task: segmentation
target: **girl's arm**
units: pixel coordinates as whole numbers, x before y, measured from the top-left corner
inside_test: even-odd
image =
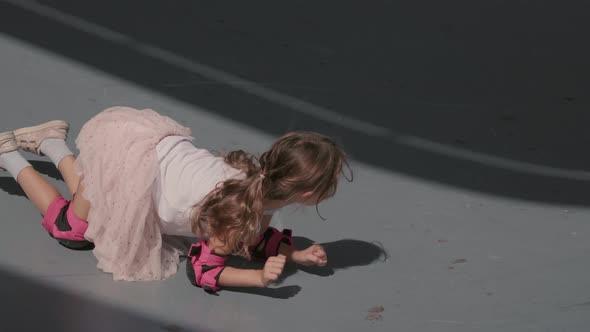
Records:
[[[264,268],[261,270],[243,269],[239,269],[231,267],[227,267],[222,271],[218,281],[219,286],[250,287],[265,287],[276,281],[282,273],[286,260],[284,256],[280,255],[278,256],[270,257],[266,262]]]
[[[266,261],[263,269],[240,269],[232,267],[225,267],[219,276],[218,283],[220,286],[241,287],[265,287],[277,280],[282,273],[286,261],[286,257],[282,255],[271,257]],[[223,244],[223,242],[216,238],[211,237],[208,241],[208,246],[218,254],[223,255],[227,255],[231,254],[231,249]]]
[[[218,280],[218,284],[221,286],[246,287],[264,287],[262,280],[261,270],[247,269],[241,269],[230,267],[225,267],[221,273]]]

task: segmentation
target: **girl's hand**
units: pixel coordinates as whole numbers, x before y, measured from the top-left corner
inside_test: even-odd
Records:
[[[319,244],[314,244],[306,249],[292,252],[292,259],[295,263],[306,266],[311,266],[315,265],[320,266],[325,266],[327,263],[327,255],[323,247]]]
[[[270,257],[266,260],[264,267],[261,271],[260,269],[261,285],[263,287],[265,287],[276,281],[282,273],[286,262],[286,256],[282,255]]]

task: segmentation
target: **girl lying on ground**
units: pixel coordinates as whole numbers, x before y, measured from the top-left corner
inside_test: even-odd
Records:
[[[69,125],[63,121],[53,121],[36,126],[0,133],[0,167],[10,172],[43,216],[43,225],[50,235],[67,248],[79,250],[93,249],[100,270],[112,273],[115,280],[155,280],[167,278],[178,270],[180,251],[162,239],[162,234],[196,237],[201,240],[192,245],[188,252],[187,269],[191,283],[208,291],[217,291],[222,286],[267,286],[278,279],[287,260],[302,265],[326,266],[328,258],[321,245],[316,244],[301,250],[293,248],[290,230],[279,231],[269,226],[273,212],[289,204],[315,205],[334,195],[344,166],[348,166],[344,152],[329,138],[313,132],[290,132],[281,137],[258,159],[242,151],[234,151],[223,157],[216,157],[206,150],[195,147],[192,143],[191,130],[151,110],[140,110],[124,107],[113,107],[98,114],[85,124],[76,140],[79,155],[76,159],[65,143]],[[60,171],[73,198],[69,202],[20,155],[18,148],[41,155],[47,155]],[[267,261],[262,270],[233,268],[224,266],[229,255],[239,255],[249,259],[253,257]]]

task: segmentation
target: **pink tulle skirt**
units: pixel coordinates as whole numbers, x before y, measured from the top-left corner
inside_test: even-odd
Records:
[[[179,258],[177,249],[163,241],[152,195],[155,181],[159,169],[155,146],[166,136],[190,136],[192,131],[173,120],[148,109],[138,110],[126,107],[112,107],[98,114],[85,124],[76,140],[76,145],[80,152],[76,162],[76,170],[82,177],[83,190],[82,195],[91,202],[91,207],[88,217],[89,226],[85,234],[86,239],[95,243],[94,254],[98,261],[97,267],[105,272],[112,273],[115,280],[154,280],[165,279],[178,271]]]

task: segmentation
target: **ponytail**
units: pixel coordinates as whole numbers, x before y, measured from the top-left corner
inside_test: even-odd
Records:
[[[310,203],[315,204],[334,195],[337,189],[338,181],[345,167],[350,170],[345,153],[332,139],[314,132],[292,132],[284,135],[275,142],[270,149],[261,155],[260,160],[241,150],[230,152],[225,158],[225,162],[232,167],[244,172],[246,176],[243,180],[231,179],[219,184],[203,201],[199,207],[194,209],[196,215],[192,219],[192,229],[194,233],[206,236],[213,236],[221,240],[232,249],[233,253],[249,258],[248,246],[256,244],[261,228],[260,222],[263,212],[265,199],[272,200],[291,201],[300,194],[312,192],[318,200]]]
[[[219,184],[203,201],[192,220],[192,229],[194,233],[209,236],[214,236],[223,241],[225,245],[233,248],[233,253],[250,259],[248,246],[257,242],[261,226],[260,222],[264,209],[264,196],[266,179],[255,157],[241,150],[230,152],[225,158],[225,162],[234,168],[242,171],[247,175],[244,180],[231,179]]]

